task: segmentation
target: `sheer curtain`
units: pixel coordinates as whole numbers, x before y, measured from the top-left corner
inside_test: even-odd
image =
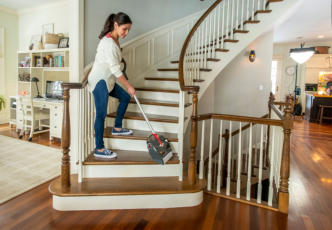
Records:
[[[9,111],[8,107],[8,102],[6,92],[6,88],[5,69],[5,31],[3,27],[0,27],[0,95],[5,96],[6,100],[6,109],[0,112],[0,124],[4,123],[8,123],[8,111]]]

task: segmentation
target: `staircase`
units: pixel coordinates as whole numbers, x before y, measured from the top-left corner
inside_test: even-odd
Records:
[[[251,1],[237,0],[217,0],[203,15],[193,27],[184,43],[181,54],[177,53],[153,65],[154,70],[145,71],[141,70],[134,82],[138,97],[153,126],[155,131],[167,137],[172,147],[174,154],[173,158],[164,165],[158,165],[151,160],[146,149],[146,140],[150,132],[135,102],[131,101],[123,122],[124,127],[134,129],[134,134],[130,136],[113,136],[110,131],[116,115],[117,102],[111,99],[104,135],[105,146],[118,153],[118,158],[114,160],[102,160],[94,158],[92,152],[94,148],[93,126],[94,116],[94,107],[93,98],[86,88],[86,73],[82,83],[63,83],[64,99],[64,107],[62,143],[63,153],[61,177],[52,182],[49,189],[53,196],[53,207],[58,210],[91,210],[114,209],[157,208],[189,207],[200,204],[203,200],[203,192],[206,186],[206,180],[211,187],[211,178],[206,178],[202,176],[196,177],[195,152],[197,133],[193,135],[193,129],[197,124],[194,119],[192,125],[191,144],[192,148],[190,154],[183,151],[184,135],[191,118],[197,117],[197,103],[200,97],[227,64],[244,48],[253,40],[266,31],[280,15],[287,11],[296,1],[256,0]],[[69,154],[70,140],[70,119],[75,119],[69,116],[69,96],[71,90],[79,90],[79,100],[80,132],[78,138],[81,142],[78,152],[74,153],[77,160],[78,174],[71,175]],[[129,65],[128,71],[129,79],[136,69]],[[189,156],[188,166],[184,168],[185,160]],[[124,47],[124,57],[128,52],[129,48]],[[136,59],[135,64],[141,64]]]

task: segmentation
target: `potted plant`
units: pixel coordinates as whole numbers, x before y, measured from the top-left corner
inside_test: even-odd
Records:
[[[4,109],[6,105],[6,104],[4,96],[0,95],[0,111]]]

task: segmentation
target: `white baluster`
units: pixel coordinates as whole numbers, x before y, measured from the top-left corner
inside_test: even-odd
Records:
[[[208,50],[208,45],[207,47],[208,43],[208,20],[206,20],[205,25],[205,33],[204,38],[205,36],[204,49],[204,68],[207,68],[207,64]]]
[[[258,184],[257,201],[257,203],[261,203],[262,185],[262,179],[263,161],[263,139],[264,129],[264,125],[261,125],[261,129],[260,144],[259,162],[259,167]]]
[[[270,160],[271,158],[270,165],[270,170],[269,187],[268,204],[270,206],[272,206],[273,192],[273,180],[274,174],[273,166],[274,168],[275,148],[275,140],[274,142],[275,136],[275,127],[273,126],[270,128],[272,129],[272,133],[271,137],[272,141],[271,148],[271,155]]]
[[[204,146],[205,140],[204,142],[205,136],[205,120],[203,120],[202,125],[202,130],[201,134],[202,132],[201,141],[201,157],[200,161],[199,176],[200,179],[203,179],[204,175]]]
[[[249,202],[250,198],[251,182],[251,177],[252,161],[252,123],[250,123],[249,136],[249,146],[248,161],[247,176],[247,191],[246,198]]]
[[[219,49],[220,48],[224,48],[224,34],[225,24],[226,26],[225,21],[225,6],[226,2],[225,1],[222,7],[222,20],[221,27],[222,25],[221,30],[221,41]]]
[[[220,22],[221,14],[220,16],[221,12],[221,4],[218,5],[217,13],[218,11],[217,16],[217,34],[216,38],[217,37],[216,41],[216,45],[215,49],[216,48],[219,46],[220,42]]]
[[[239,138],[238,151],[237,174],[237,186],[236,197],[239,198],[240,198],[241,181],[241,167],[242,153],[241,155],[242,149],[242,122],[240,122],[239,127]]]
[[[243,0],[241,0],[241,14],[240,27],[243,31],[244,29],[244,15],[245,1]]]
[[[255,6],[255,0],[253,0],[252,3],[252,10],[251,15],[252,13],[251,17],[251,20],[254,20]]]
[[[229,19],[231,14],[230,13],[230,0],[228,0],[227,3],[226,18],[226,25],[225,27],[226,31],[225,38],[228,38],[229,30]]]
[[[232,121],[230,121],[229,134],[229,139],[228,154],[227,171],[227,180],[226,191],[226,195],[229,196],[230,194],[230,185],[231,177],[230,179],[231,163],[231,157],[232,153],[231,155],[232,146],[231,148],[232,144]]]
[[[222,162],[223,162],[222,157],[222,148],[223,150],[222,142],[223,122],[223,120],[221,120],[220,123],[219,141],[219,146],[218,159],[218,163],[217,180],[217,193],[220,193],[221,185],[221,178]]]
[[[234,29],[237,29],[239,24],[239,0],[237,0],[236,3],[236,20]]]
[[[207,190],[210,191],[211,189],[212,170],[212,151],[213,135],[213,119],[211,119],[210,134],[210,139],[209,154],[208,171],[208,186]]]
[[[212,48],[211,50],[212,45],[211,40],[212,42],[212,23],[213,23],[212,19],[212,15],[210,13],[208,17],[209,23],[209,32],[208,36],[209,34],[208,39],[208,58],[211,58],[212,56],[211,51],[212,53]]]
[[[231,20],[230,35],[230,39],[233,39],[233,32],[234,26],[235,20],[234,22],[235,18],[235,12],[234,14],[235,9],[235,5],[233,1],[231,4]]]

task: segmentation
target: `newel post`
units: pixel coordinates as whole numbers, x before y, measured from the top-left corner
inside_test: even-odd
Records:
[[[70,122],[69,105],[70,91],[70,87],[69,87],[62,83],[63,91],[64,108],[63,112],[62,133],[62,144],[61,144],[63,151],[62,163],[61,168],[61,182],[62,188],[69,188],[70,184],[70,158],[69,154],[70,138]]]
[[[193,106],[193,110],[191,119],[191,123],[190,142],[190,152],[188,168],[188,178],[189,184],[195,184],[196,182],[196,155],[197,137],[198,121],[197,112],[198,92],[199,91],[194,91],[192,97]]]
[[[288,213],[289,199],[289,187],[290,165],[290,140],[291,130],[293,127],[293,118],[292,113],[291,102],[288,98],[287,103],[284,112],[283,128],[284,136],[283,146],[282,153],[282,157],[280,173],[280,184],[278,198],[279,196],[279,208],[280,212],[287,213]]]

